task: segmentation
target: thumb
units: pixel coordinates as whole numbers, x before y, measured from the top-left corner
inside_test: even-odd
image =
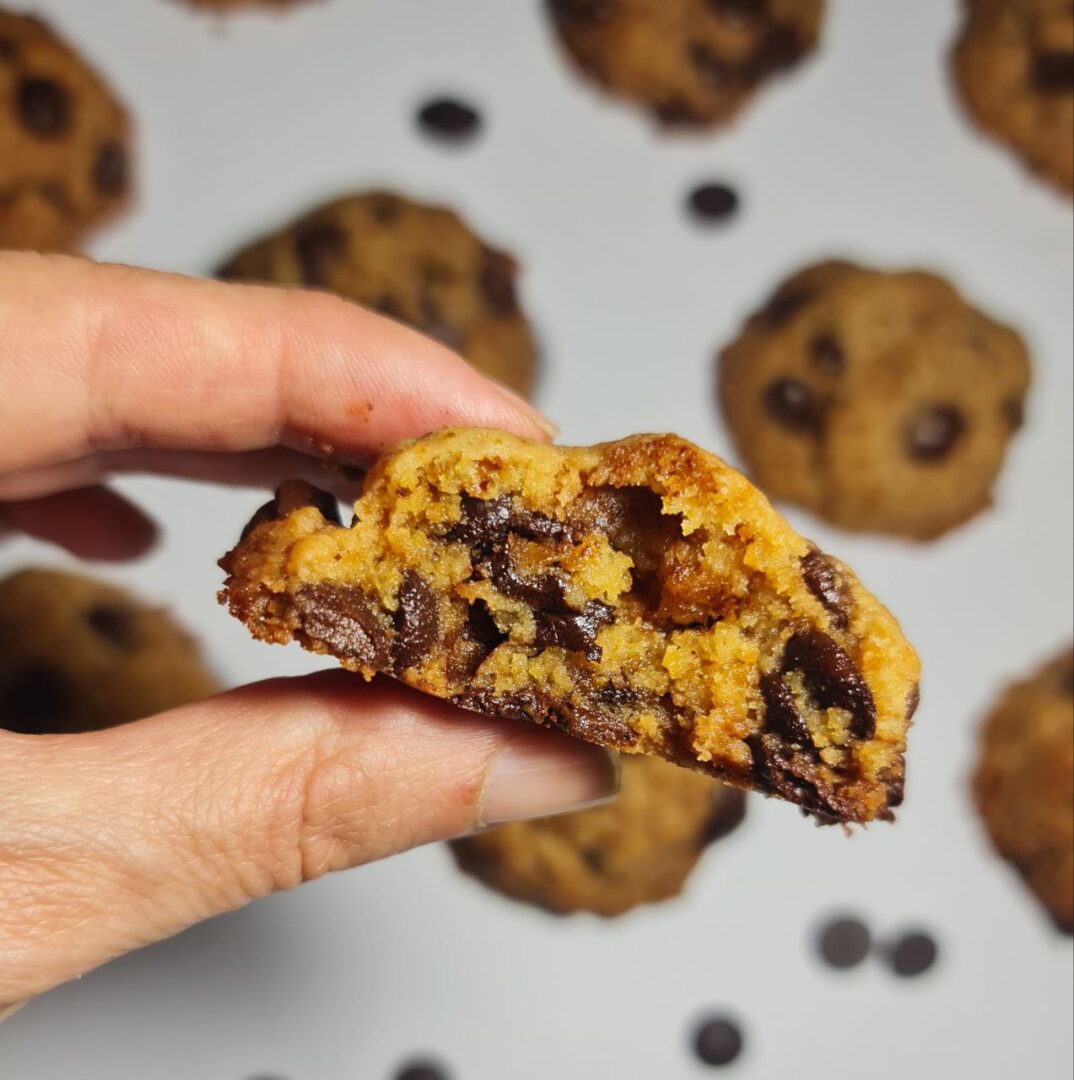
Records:
[[[324,874],[504,821],[573,809],[611,796],[617,785],[616,767],[607,753],[554,732],[464,713],[388,682],[365,685],[340,671],[258,684],[125,727],[83,736],[27,737],[0,732],[0,1012],[119,955],[276,890],[287,889]]]

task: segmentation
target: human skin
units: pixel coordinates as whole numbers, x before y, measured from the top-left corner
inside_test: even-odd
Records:
[[[341,671],[255,684],[124,727],[76,736],[26,736],[0,731],[0,1020],[30,999],[115,957],[275,891],[487,825],[585,806],[614,794],[617,770],[606,753],[556,733],[464,713],[387,681],[365,684]],[[308,475],[325,484],[323,456],[358,467],[398,440],[449,425],[499,427],[531,438],[548,439],[552,429],[530,406],[485,380],[454,354],[399,325],[327,295],[215,283],[56,256],[0,252],[0,536],[27,533],[91,560],[134,558],[152,545],[158,526],[105,484],[113,473],[149,471],[221,482],[272,484],[288,476]]]

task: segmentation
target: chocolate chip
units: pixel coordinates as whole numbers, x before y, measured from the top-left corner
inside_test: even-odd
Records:
[[[294,596],[294,605],[301,622],[301,633],[315,644],[324,644],[335,657],[353,661],[364,667],[377,670],[387,670],[389,658],[387,637],[378,617],[379,605],[358,588],[340,584],[322,583],[304,586]]]
[[[428,102],[418,110],[417,121],[421,129],[427,134],[438,139],[455,143],[471,141],[479,132],[483,123],[480,114],[472,107],[458,100],[449,98],[442,98]]]
[[[819,955],[827,965],[835,969],[844,970],[860,965],[868,956],[872,943],[871,934],[868,928],[861,920],[851,917],[843,917],[827,923],[821,930],[817,938],[816,947]]]
[[[721,221],[733,216],[739,207],[739,197],[736,191],[728,185],[716,182],[704,184],[694,189],[689,195],[688,205],[695,218],[706,222]]]
[[[402,200],[391,194],[378,194],[371,199],[370,206],[372,217],[380,224],[390,224],[398,219],[402,211]]]
[[[787,743],[807,749],[812,749],[814,745],[805,721],[798,709],[791,690],[784,682],[779,673],[769,673],[760,678],[760,691],[765,704],[765,730],[776,734]]]
[[[94,163],[92,176],[95,187],[103,194],[114,197],[120,195],[126,190],[128,179],[128,158],[125,148],[117,142],[106,142],[99,147]]]
[[[722,57],[705,42],[695,41],[689,44],[688,55],[694,68],[709,87],[715,90],[724,90],[736,84],[739,80],[739,73],[735,65]]]
[[[843,801],[829,781],[822,776],[815,761],[799,753],[787,753],[778,735],[771,733],[754,733],[746,741],[751,753],[753,786],[763,792],[774,795],[800,806],[823,822],[854,820],[854,806]]]
[[[920,683],[916,681],[907,696],[905,717],[908,721],[913,719],[920,705]]]
[[[951,453],[965,431],[966,422],[962,413],[954,407],[943,405],[924,407],[910,419],[906,426],[904,434],[906,450],[910,457],[919,462],[932,463],[941,461]]]
[[[751,26],[763,22],[769,16],[768,0],[707,0],[708,6],[714,13],[727,21],[738,25]]]
[[[1025,419],[1024,401],[1020,398],[1013,398],[1005,400],[1001,408],[1003,417],[1008,427],[1013,431],[1017,431],[1024,425]]]
[[[398,595],[398,608],[395,615],[395,634],[392,644],[393,663],[395,671],[400,672],[418,665],[428,654],[439,636],[439,614],[436,596],[427,581],[413,569],[405,573]]]
[[[837,707],[851,713],[851,734],[860,739],[872,738],[875,733],[876,715],[875,701],[868,685],[848,653],[827,635],[817,630],[809,630],[797,634],[788,641],[783,659],[783,671],[800,671],[815,702],[821,708]]]
[[[63,134],[71,124],[71,100],[67,90],[54,81],[44,78],[25,77],[20,81],[16,94],[16,103],[20,122],[26,130],[43,137],[53,137]]]
[[[243,530],[241,539],[246,539],[257,527],[268,522],[284,519],[293,512],[308,507],[316,507],[328,522],[338,525],[342,524],[337,501],[333,495],[302,480],[290,480],[280,485],[273,500],[262,505],[255,513]]]
[[[16,50],[14,42],[8,39],[0,39],[0,62],[4,62],[14,57]]]
[[[327,284],[331,269],[346,250],[347,236],[339,226],[328,222],[314,222],[301,227],[295,235],[294,246],[303,282],[311,286],[323,286]]]
[[[508,636],[499,629],[485,601],[479,599],[469,605],[465,625],[455,644],[450,661],[449,677],[464,682],[470,680],[481,665],[496,648],[507,640]]]
[[[772,74],[793,66],[802,56],[804,48],[795,28],[782,25],[776,25],[769,28],[761,40],[754,54],[744,66],[744,70],[749,81],[756,82]]]
[[[671,98],[653,104],[653,112],[664,125],[684,128],[691,127],[699,127],[705,124],[705,118],[694,108],[690,102],[680,98]]]
[[[110,644],[126,652],[134,652],[140,641],[135,612],[128,607],[116,603],[96,605],[86,613],[86,620],[95,632]]]
[[[405,317],[401,306],[397,299],[391,294],[383,294],[372,306],[377,313],[396,320],[405,321]]]
[[[450,1075],[444,1067],[435,1062],[423,1059],[406,1064],[399,1069],[394,1076],[394,1080],[450,1080]]]
[[[884,956],[893,972],[900,977],[913,977],[923,974],[933,967],[938,957],[938,947],[931,935],[922,931],[914,931],[903,935],[884,950]]]
[[[519,310],[515,286],[516,266],[513,259],[502,253],[488,250],[479,273],[478,284],[487,304],[493,311],[503,314],[510,314]]]
[[[819,335],[812,340],[810,347],[810,357],[812,362],[817,369],[825,374],[834,375],[841,374],[845,366],[846,357],[842,347],[833,334],[827,332]]]
[[[849,624],[849,613],[852,603],[851,592],[845,580],[832,559],[818,549],[814,548],[800,559],[804,580],[810,592],[832,616],[832,623],[836,628],[845,630]]]
[[[566,611],[535,611],[536,627],[536,644],[542,647],[556,646],[580,653],[593,662],[600,661],[602,654],[600,646],[596,644],[596,636],[600,628],[614,621],[614,610],[608,605],[598,601],[590,601],[581,613]]]
[[[616,11],[618,4],[618,0],[548,0],[548,7],[554,18],[563,21],[574,21],[578,22],[599,21],[610,18]]]
[[[1074,91],[1074,53],[1061,50],[1053,50],[1037,54],[1033,59],[1031,73],[1033,83],[1037,89],[1050,94],[1062,94]]]
[[[74,685],[64,672],[47,663],[36,663],[21,669],[0,691],[0,727],[23,735],[58,734],[69,730],[72,717],[77,712],[78,694]]]
[[[815,297],[813,291],[801,286],[787,286],[777,291],[759,313],[759,317],[773,328],[785,325]]]
[[[504,542],[508,533],[513,533],[526,539],[559,541],[571,538],[571,529],[565,524],[538,512],[517,508],[511,496],[505,495],[493,500],[483,500],[467,495],[461,499],[461,518],[446,534],[447,540],[486,547]]]
[[[695,1053],[700,1060],[707,1065],[719,1067],[729,1065],[739,1057],[743,1049],[744,1041],[741,1030],[735,1021],[725,1016],[717,1016],[702,1022],[695,1032],[693,1042]]]
[[[817,432],[821,425],[821,413],[813,391],[809,385],[797,379],[787,377],[775,381],[767,387],[764,397],[765,406],[770,416],[787,429],[798,432]]]

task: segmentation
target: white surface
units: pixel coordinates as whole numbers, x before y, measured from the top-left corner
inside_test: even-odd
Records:
[[[97,256],[203,273],[238,243],[340,190],[386,183],[457,205],[487,237],[518,252],[527,268],[523,291],[548,353],[540,400],[571,442],[670,428],[729,454],[712,395],[711,354],[786,270],[819,256],[842,252],[890,264],[919,263],[948,271],[972,297],[1028,334],[1036,367],[1027,428],[1012,449],[993,511],[939,543],[918,547],[836,533],[797,513],[795,523],[850,563],[903,620],[927,665],[922,707],[911,744],[908,798],[898,823],[846,840],[838,830],[814,830],[786,805],[754,803],[746,827],[711,853],[683,901],[609,923],[555,920],[503,900],[456,876],[444,851],[426,850],[273,899],[105,969],[36,1003],[0,1030],[2,1080],[238,1080],[262,1072],[298,1080],[380,1080],[401,1060],[423,1049],[450,1064],[459,1080],[608,1078],[678,1080],[704,1075],[686,1046],[689,1023],[709,1006],[725,1006],[741,1019],[750,1045],[731,1075],[747,1078],[1069,1077],[1071,1073],[1071,951],[982,841],[964,792],[977,720],[999,686],[1070,637],[1072,578],[1072,218],[1070,208],[964,123],[948,92],[943,58],[956,21],[954,0],[832,0],[823,55],[763,95],[731,134],[660,139],[638,115],[586,91],[552,50],[535,0],[325,0],[281,17],[200,18],[168,0],[36,0],[110,76],[139,117],[142,195],[138,209],[97,243]],[[201,634],[229,682],[315,666],[302,652],[258,646],[214,604],[217,559],[261,496],[141,479],[123,483],[169,527],[163,548],[117,577],[173,604]],[[836,977],[813,960],[809,933],[820,915],[844,907],[863,912],[881,934],[915,923],[935,931],[944,954],[931,975],[899,983],[876,964]],[[476,99],[490,123],[476,146],[450,153],[417,137],[409,117],[426,92],[449,89]],[[745,212],[726,229],[703,233],[683,220],[680,201],[694,181],[712,174],[740,184]],[[0,550],[0,570],[57,555],[20,542]]]

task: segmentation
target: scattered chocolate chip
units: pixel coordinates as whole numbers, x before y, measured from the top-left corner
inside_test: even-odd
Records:
[[[818,549],[814,548],[800,560],[804,580],[810,592],[832,616],[832,624],[839,629],[846,629],[849,624],[849,613],[852,603],[852,597],[848,586],[833,560]]]
[[[787,286],[777,291],[759,313],[759,317],[773,328],[785,325],[801,310],[813,300],[814,292],[802,286]]]
[[[765,730],[776,734],[787,743],[806,749],[812,749],[814,745],[807,726],[798,709],[792,693],[783,680],[779,673],[771,673],[761,677],[760,688],[765,705]]]
[[[44,78],[25,77],[20,81],[16,94],[16,103],[20,122],[26,130],[43,137],[53,137],[63,134],[71,124],[71,100],[69,94],[62,86],[50,79]]]
[[[439,636],[439,614],[436,596],[427,581],[413,569],[405,573],[398,595],[398,608],[395,615],[395,634],[392,645],[393,664],[396,671],[401,672],[418,665],[426,657]]]
[[[478,135],[482,126],[482,118],[474,108],[458,100],[449,98],[440,98],[427,103],[420,108],[417,114],[417,121],[421,129],[427,134],[438,139],[454,143],[468,142]]]
[[[114,197],[120,195],[126,190],[128,179],[128,160],[125,148],[117,142],[107,142],[98,149],[93,168],[93,182],[98,191],[108,196]]]
[[[797,379],[787,377],[775,381],[768,386],[765,392],[764,400],[767,411],[776,421],[789,430],[804,432],[817,432],[820,427],[821,414],[815,395],[809,385]]]
[[[907,453],[915,460],[925,463],[939,462],[950,454],[966,430],[966,422],[962,413],[954,407],[943,405],[924,407],[910,419],[906,426],[904,436]]]
[[[618,6],[618,0],[548,0],[548,6],[554,18],[563,21],[600,21],[611,17],[615,12]]]
[[[768,0],[707,0],[708,6],[714,13],[727,21],[737,25],[750,26],[757,25],[769,17]]]
[[[819,335],[812,340],[810,347],[810,358],[815,367],[820,371],[829,375],[836,375],[841,374],[845,366],[846,356],[840,343],[832,333],[828,332]]]
[[[59,734],[69,730],[71,719],[77,710],[78,696],[75,686],[64,672],[46,663],[35,663],[21,670],[0,690],[0,727],[21,734]]]
[[[1024,401],[1019,398],[1006,399],[1002,406],[1002,414],[1005,421],[1009,428],[1013,431],[1017,431],[1024,425],[1025,419]]]
[[[920,684],[916,682],[908,693],[906,705],[906,718],[908,721],[913,719],[920,705]]]
[[[817,630],[809,630],[797,634],[788,641],[783,658],[783,671],[800,671],[813,698],[820,708],[840,707],[851,714],[851,734],[860,739],[872,738],[875,733],[876,715],[875,701],[868,685],[848,653],[831,638]]]
[[[871,934],[868,928],[861,920],[851,917],[842,917],[829,922],[821,930],[817,938],[816,945],[818,953],[827,965],[836,969],[843,970],[858,966],[867,958],[871,948]]]
[[[394,1080],[450,1080],[450,1075],[443,1066],[429,1060],[421,1060],[405,1064],[395,1074]]]
[[[333,655],[375,670],[386,670],[389,658],[387,636],[378,618],[376,602],[356,587],[337,584],[320,583],[305,586],[295,594],[294,605],[301,622],[301,631],[310,641],[324,644]]]
[[[744,1041],[741,1030],[735,1021],[725,1016],[717,1016],[703,1022],[695,1031],[693,1043],[696,1055],[705,1064],[718,1067],[729,1065],[739,1057],[743,1049]]]
[[[133,652],[138,646],[140,639],[135,613],[129,608],[116,603],[98,605],[89,610],[86,615],[87,622],[98,635],[114,646],[126,652]]]
[[[502,253],[488,250],[479,273],[479,287],[488,305],[493,311],[503,314],[511,314],[519,310],[515,286],[516,264],[512,258]]]
[[[535,611],[536,629],[536,644],[542,647],[556,646],[580,653],[593,662],[600,661],[602,654],[600,646],[596,644],[596,635],[600,628],[614,621],[614,611],[610,606],[598,601],[590,601],[581,613],[566,611]]]
[[[323,286],[327,284],[331,268],[346,250],[347,236],[339,226],[328,222],[314,222],[300,228],[294,237],[294,246],[303,282],[311,286]]]
[[[1036,88],[1046,93],[1062,94],[1074,91],[1074,53],[1061,50],[1053,50],[1037,54],[1033,59],[1031,71],[1032,80]]]
[[[704,184],[694,189],[689,195],[688,205],[694,217],[705,222],[721,221],[735,215],[740,203],[739,197],[736,191],[728,185],[716,182]]]
[[[884,956],[894,973],[902,977],[913,977],[923,974],[933,967],[938,957],[938,947],[931,935],[922,931],[914,931],[903,935],[884,949]]]
[[[708,43],[701,41],[690,42],[688,56],[695,69],[707,85],[714,90],[725,90],[739,81],[739,70],[730,62],[713,50]]]

